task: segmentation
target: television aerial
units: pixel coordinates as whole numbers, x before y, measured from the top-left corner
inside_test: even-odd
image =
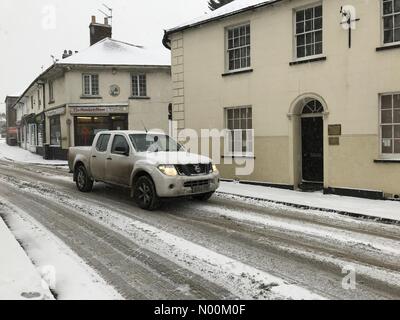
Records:
[[[100,9],[97,10],[102,13],[105,17],[106,18],[110,21],[110,25],[112,26],[113,14],[113,9],[108,6],[105,4],[103,4],[103,5],[108,12],[109,13],[107,13]]]

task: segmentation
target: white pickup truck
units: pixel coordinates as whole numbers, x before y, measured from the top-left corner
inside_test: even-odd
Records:
[[[161,198],[192,197],[206,202],[219,187],[220,179],[219,173],[210,158],[186,152],[182,146],[167,135],[154,132],[126,131],[105,131],[97,134],[91,147],[73,147],[69,149],[68,162],[78,189],[83,192],[91,192],[94,182],[103,182],[109,184],[131,188],[131,195],[140,207],[147,210],[154,210],[159,207]]]

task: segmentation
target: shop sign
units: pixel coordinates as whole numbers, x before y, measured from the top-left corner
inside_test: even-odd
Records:
[[[64,115],[66,112],[66,108],[64,107],[62,108],[60,108],[52,110],[46,112],[46,116],[49,117],[60,115]]]
[[[128,113],[128,107],[126,106],[111,107],[103,106],[99,106],[95,107],[70,107],[70,113],[73,114],[103,114]]]

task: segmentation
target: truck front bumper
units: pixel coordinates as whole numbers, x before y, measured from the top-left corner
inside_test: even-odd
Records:
[[[214,172],[207,175],[191,176],[183,176],[169,177],[158,171],[152,175],[156,186],[157,195],[162,198],[168,198],[189,196],[199,194],[203,194],[207,193],[214,192],[219,188],[220,182],[220,177],[219,173]]]

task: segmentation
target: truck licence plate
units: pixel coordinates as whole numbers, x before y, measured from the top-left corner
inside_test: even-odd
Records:
[[[192,188],[192,192],[195,193],[203,193],[208,192],[210,188],[210,184],[206,184],[208,185],[194,186]]]

